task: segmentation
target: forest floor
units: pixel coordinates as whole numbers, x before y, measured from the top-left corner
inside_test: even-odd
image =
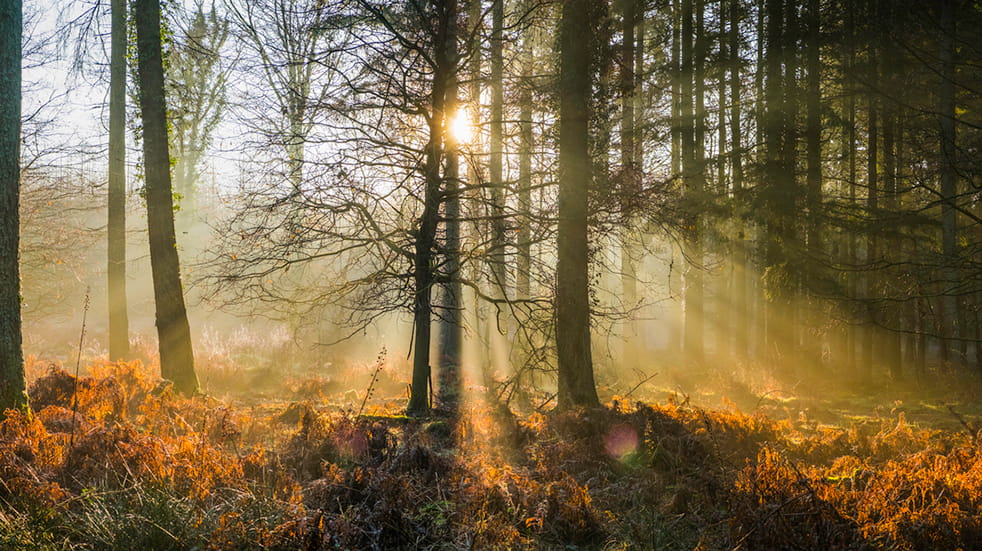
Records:
[[[177,396],[141,363],[93,363],[78,380],[59,367],[30,359],[32,416],[9,410],[0,424],[0,549],[156,549],[381,549],[669,549],[701,550],[770,549],[982,549],[982,395],[974,385],[888,384],[871,391],[850,393],[812,381],[798,384],[810,390],[729,376],[697,384],[691,371],[665,374],[636,389],[628,384],[620,397],[606,386],[603,410],[548,412],[548,396],[528,400],[532,407],[493,405],[486,400],[470,400],[459,417],[405,418],[401,385],[376,365],[357,367],[333,379],[311,372],[286,376],[200,361],[204,388],[224,388],[223,392],[188,399]]]

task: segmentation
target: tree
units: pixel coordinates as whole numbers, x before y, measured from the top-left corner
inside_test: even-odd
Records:
[[[684,274],[684,351],[691,359],[700,360],[703,353],[703,335],[702,318],[704,310],[703,300],[702,255],[702,220],[700,203],[703,198],[705,183],[703,160],[704,156],[704,108],[703,103],[704,73],[703,69],[706,51],[703,24],[703,14],[704,4],[702,0],[681,0],[681,17],[680,46],[681,60],[679,69],[681,77],[679,115],[681,158],[680,156],[683,193],[687,198],[690,206],[687,221],[683,225],[685,254],[690,261],[686,266]]]
[[[556,326],[556,342],[558,350],[558,403],[560,410],[576,406],[592,407],[599,404],[593,373],[590,321],[588,216],[593,167],[590,152],[588,131],[591,117],[593,71],[596,67],[595,41],[598,23],[606,8],[605,4],[589,0],[564,0],[559,27],[560,66],[558,91],[560,96],[559,123],[558,261],[555,304]]]
[[[129,357],[129,328],[126,292],[126,171],[125,161],[126,55],[126,0],[113,0],[111,6],[111,46],[110,57],[109,130],[108,235],[108,267],[109,359],[114,360]]]
[[[324,43],[339,34],[326,32],[329,25],[328,18],[336,2],[309,0],[298,2],[291,0],[225,0],[234,35],[238,38],[244,60],[240,65],[254,70],[247,73],[248,83],[245,101],[237,109],[240,121],[264,139],[260,146],[272,145],[282,149],[286,162],[285,178],[298,191],[304,179],[307,143],[321,106],[327,103],[331,72],[325,75],[321,65],[332,51],[342,46]]]
[[[428,123],[428,142],[425,149],[423,208],[415,235],[413,266],[414,290],[414,305],[413,309],[415,338],[414,345],[412,388],[406,414],[419,415],[429,411],[429,395],[431,372],[429,353],[432,316],[431,292],[435,281],[433,265],[443,182],[442,166],[445,150],[448,92],[456,96],[455,76],[457,60],[448,44],[456,38],[457,0],[444,0],[435,2],[435,15],[436,22],[433,52],[432,99],[431,111]]]
[[[638,80],[635,74],[636,67],[635,58],[637,46],[635,42],[635,30],[638,12],[638,0],[618,0],[621,14],[622,37],[619,82],[622,108],[620,130],[620,182],[621,208],[624,226],[621,230],[620,241],[622,301],[625,307],[630,313],[630,318],[625,325],[625,351],[623,360],[627,369],[636,367],[638,359],[638,327],[634,310],[637,305],[637,276],[634,258],[637,254],[631,229],[636,203],[640,194],[641,168],[636,155],[637,129],[635,109]]]
[[[171,124],[170,143],[175,160],[174,172],[174,187],[180,197],[182,212],[194,212],[197,197],[197,187],[205,154],[212,141],[214,130],[225,114],[227,82],[230,64],[222,65],[220,53],[229,35],[229,22],[218,15],[214,5],[205,13],[202,3],[198,1],[189,21],[182,23],[181,41],[173,47],[168,60],[166,87],[169,120]]]
[[[741,40],[739,28],[741,17],[740,0],[729,0],[729,27],[727,36],[729,41],[730,101],[730,149],[731,187],[738,208],[745,208],[743,157],[743,142],[742,113],[743,92],[741,72],[742,62],[740,55]],[[749,260],[746,235],[747,228],[742,216],[738,216],[736,222],[733,280],[731,287],[733,291],[733,325],[735,349],[738,355],[746,354],[749,346],[749,335],[747,319],[749,315],[746,271]]]
[[[22,4],[20,0],[1,0],[0,5],[0,222],[0,293],[0,410],[11,408],[27,409],[22,347],[19,257],[19,222],[21,99]]]
[[[444,195],[445,243],[443,249],[446,267],[447,280],[443,285],[443,312],[441,316],[440,339],[439,402],[442,407],[452,412],[457,412],[462,392],[461,353],[463,337],[463,291],[460,254],[461,244],[461,187],[459,162],[460,150],[459,137],[455,135],[451,124],[445,124],[446,156],[444,170]],[[447,80],[445,119],[450,121],[459,116],[459,86],[457,76],[454,71]],[[445,44],[447,58],[455,63],[458,57],[457,22],[451,19]]]
[[[143,143],[151,266],[153,281],[161,372],[162,377],[173,382],[179,392],[188,395],[198,392],[198,381],[195,371],[190,331],[183,294],[173,216],[173,196],[171,183],[163,68],[161,51],[160,4],[157,0],[135,0],[134,13],[137,35],[140,107],[143,126]]]
[[[940,74],[941,78],[938,111],[940,134],[941,169],[940,182],[942,249],[942,278],[944,287],[941,308],[943,324],[942,333],[944,338],[942,350],[944,358],[956,364],[961,364],[957,345],[962,329],[958,323],[958,300],[955,288],[958,284],[957,256],[956,163],[955,90],[954,36],[956,31],[955,8],[956,0],[943,0],[939,3],[941,35],[939,48]]]

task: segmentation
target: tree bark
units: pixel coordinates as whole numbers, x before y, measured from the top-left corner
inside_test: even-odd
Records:
[[[876,293],[876,272],[875,268],[878,263],[877,238],[875,226],[866,228],[866,270],[863,280],[863,296],[865,303],[865,314],[862,347],[862,375],[864,382],[873,383],[874,346],[876,327],[876,312],[872,301]],[[869,217],[877,216],[878,204],[878,174],[877,170],[878,150],[878,107],[876,99],[871,92],[869,98],[868,111],[867,176],[867,199],[866,208]],[[875,82],[876,77],[874,68],[871,82]]]
[[[189,396],[198,392],[198,381],[195,372],[189,325],[184,301],[174,223],[163,72],[161,53],[160,18],[161,10],[158,0],[134,0],[134,9],[138,46],[138,64],[141,114],[143,125],[143,140],[151,265],[154,289],[161,372],[162,377],[173,382],[176,390]]]
[[[126,55],[126,0],[112,0],[111,11],[110,91],[109,98],[109,165],[107,234],[108,238],[108,295],[109,359],[113,361],[128,358],[130,352],[128,336],[128,313],[126,293],[126,180],[125,153]]]
[[[956,144],[954,70],[954,37],[956,30],[954,8],[955,0],[940,0],[940,16],[941,36],[939,50],[939,60],[941,68],[941,78],[939,100],[940,150],[941,174],[940,180],[942,245],[942,294],[943,344],[942,351],[945,358],[954,365],[961,365],[958,341],[961,329],[958,325],[958,300],[954,290],[959,280],[958,272],[956,198]]]
[[[19,212],[20,178],[22,24],[22,4],[20,0],[1,0],[0,5],[0,283],[0,375],[0,415],[6,408],[15,408],[27,411],[28,401],[25,385],[22,339],[19,258],[20,221]]]
[[[518,205],[519,227],[517,242],[516,296],[519,301],[530,298],[531,271],[531,250],[532,236],[531,219],[532,197],[532,151],[534,146],[533,123],[533,84],[531,80],[535,70],[533,56],[533,40],[530,34],[533,30],[527,29],[523,36],[521,44],[521,64],[522,76],[518,99],[519,105],[519,153]]]
[[[728,34],[730,62],[730,150],[731,184],[735,201],[740,205],[746,201],[744,194],[743,154],[741,116],[742,118],[742,90],[739,25],[740,21],[740,0],[729,0],[730,13]],[[747,248],[746,227],[742,216],[738,216],[736,220],[737,226],[736,231],[733,278],[734,330],[735,351],[738,356],[747,355],[749,346],[749,313],[746,270],[749,259]]]
[[[783,47],[782,42],[783,2],[779,0],[767,0],[766,47],[766,72],[765,95],[766,109],[764,135],[766,150],[764,174],[767,179],[763,186],[765,242],[765,265],[768,270],[780,269],[784,258],[780,240],[785,237],[783,223],[785,215],[782,210],[787,204],[785,176],[783,168],[784,135],[783,74],[782,69]],[[783,326],[775,299],[784,291],[772,277],[766,283],[767,297],[763,300],[764,316],[764,343],[766,347],[765,357],[773,359],[779,354],[779,328]]]
[[[432,81],[432,100],[428,142],[425,150],[423,207],[415,237],[414,262],[414,348],[411,393],[407,411],[408,415],[425,415],[430,409],[431,372],[430,353],[432,315],[432,289],[434,282],[434,249],[439,222],[443,181],[442,166],[445,149],[446,105],[448,90],[454,79],[454,61],[448,55],[448,41],[454,38],[453,31],[456,19],[456,0],[446,0],[438,3],[437,26],[434,47],[434,63]]]
[[[491,194],[491,233],[490,256],[493,280],[492,287],[495,291],[495,298],[504,299],[507,295],[506,241],[504,162],[504,84],[503,80],[504,66],[503,50],[504,0],[493,0],[490,60],[491,70],[490,76],[491,102],[490,106],[489,183]]]
[[[808,41],[806,64],[807,76],[805,141],[807,170],[806,177],[807,227],[807,242],[808,260],[804,265],[806,270],[804,277],[806,289],[813,293],[816,289],[819,267],[824,255],[822,219],[823,215],[822,194],[822,148],[821,144],[822,126],[821,108],[822,104],[821,86],[822,68],[820,62],[821,30],[821,13],[819,0],[808,0],[807,13],[807,37]],[[822,343],[808,338],[804,344],[804,357],[810,365],[814,366],[820,363]],[[809,297],[809,307],[807,319],[803,316],[803,321],[818,334],[817,328],[821,323],[821,315],[819,303]]]
[[[636,316],[637,298],[637,278],[634,257],[637,253],[632,236],[633,212],[640,193],[640,171],[635,158],[636,142],[635,98],[637,83],[635,73],[635,35],[637,0],[619,0],[621,14],[622,34],[620,69],[620,91],[622,107],[622,115],[620,131],[621,189],[621,208],[624,221],[620,236],[622,302],[628,310],[629,318],[625,324],[623,337],[625,342],[623,364],[626,369],[637,368],[639,346]]]
[[[692,208],[684,229],[684,244],[687,260],[683,271],[684,279],[683,299],[684,305],[683,350],[689,360],[698,362],[702,360],[703,348],[702,319],[703,311],[702,251],[700,209],[696,204],[701,198],[704,188],[703,160],[704,130],[702,123],[704,113],[703,104],[704,52],[702,21],[703,0],[682,0],[681,63],[682,169],[683,193],[691,198]]]
[[[591,116],[592,76],[595,64],[593,51],[597,22],[595,0],[564,0],[559,30],[560,46],[559,180],[558,253],[556,300],[556,336],[558,352],[558,405],[561,410],[576,406],[593,407],[599,404],[593,373],[591,346],[589,285],[588,199],[592,180],[592,164],[589,152],[589,124]]]
[[[451,131],[446,136],[446,157],[444,173],[444,200],[446,235],[444,247],[445,263],[445,276],[448,281],[444,286],[444,310],[441,320],[440,340],[439,399],[441,407],[452,412],[458,411],[462,392],[461,365],[461,352],[463,336],[462,313],[463,308],[460,251],[461,243],[460,218],[459,143]],[[458,60],[457,41],[456,0],[451,0],[452,15],[448,18],[447,40],[445,46],[448,64],[455,66]],[[458,94],[459,89],[456,74],[452,73],[448,76],[445,111],[447,118],[456,116],[459,107]]]

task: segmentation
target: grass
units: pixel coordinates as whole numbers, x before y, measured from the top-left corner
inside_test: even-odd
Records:
[[[72,440],[71,375],[53,367],[32,383],[33,417],[9,411],[0,424],[0,549],[68,550],[167,549],[599,549],[832,549],[855,550],[982,549],[982,451],[974,428],[975,412],[966,408],[959,420],[944,408],[906,400],[851,420],[843,413],[832,424],[812,413],[835,404],[795,404],[758,394],[753,414],[741,413],[735,402],[722,409],[697,408],[681,397],[649,402],[613,398],[603,410],[515,415],[498,407],[474,406],[457,419],[414,420],[395,415],[401,403],[393,397],[389,408],[376,403],[365,417],[337,406],[329,384],[305,379],[294,403],[180,398],[152,378],[150,369],[134,362],[94,365],[79,383],[79,411]],[[957,422],[937,428],[925,424],[933,416]]]

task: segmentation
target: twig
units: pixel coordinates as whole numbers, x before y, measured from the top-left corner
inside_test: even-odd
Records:
[[[631,396],[636,390],[659,374],[658,372],[653,373],[652,375],[648,376],[641,370],[636,370],[636,372],[640,372],[641,375],[644,376],[641,381],[637,383],[634,387],[623,396],[623,398],[627,398]]]
[[[72,421],[70,437],[70,446],[74,445],[74,440],[76,425],[76,421],[78,401],[77,392],[81,356],[85,333],[87,313],[89,308],[90,300],[90,288],[87,287],[84,301],[83,314],[77,359],[74,376],[73,387],[73,394]]]
[[[387,350],[383,347],[378,356],[373,374],[369,385],[362,403],[358,411],[357,417],[361,415],[366,405],[367,401],[371,396],[372,394],[379,375],[384,365],[384,361]]]

